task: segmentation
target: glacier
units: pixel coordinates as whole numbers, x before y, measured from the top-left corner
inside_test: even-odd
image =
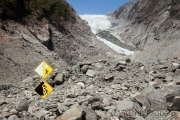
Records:
[[[80,15],[81,19],[85,21],[90,27],[93,33],[96,34],[100,31],[109,29],[110,28],[114,25],[113,24],[110,17],[105,15]],[[102,38],[96,35],[97,39],[103,42],[109,47],[113,50],[117,52],[118,53],[126,55],[131,55],[135,53],[133,52],[123,48],[116,45],[111,42],[109,42],[109,41]]]
[[[95,34],[99,33],[97,32],[100,31],[105,30],[111,27],[112,27],[112,25],[111,18],[109,16],[103,15],[80,15],[81,19],[85,20],[91,28],[92,32]]]

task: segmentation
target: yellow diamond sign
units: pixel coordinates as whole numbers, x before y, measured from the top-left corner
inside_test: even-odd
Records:
[[[40,95],[40,97],[44,99],[53,91],[53,87],[47,82],[43,80],[35,89],[35,92]]]
[[[44,61],[34,70],[42,77],[40,78],[45,79],[53,70],[53,68]]]

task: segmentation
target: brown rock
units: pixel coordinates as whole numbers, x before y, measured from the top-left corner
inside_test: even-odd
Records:
[[[121,86],[121,90],[126,90],[129,89],[125,86]]]
[[[180,96],[175,96],[177,97],[174,97],[172,105],[172,110],[175,111],[180,111]]]
[[[83,73],[86,73],[88,69],[88,65],[84,65],[81,69],[82,74]]]
[[[54,79],[56,85],[59,85],[63,83],[64,81],[64,76],[61,72],[60,74],[57,74],[57,75]]]

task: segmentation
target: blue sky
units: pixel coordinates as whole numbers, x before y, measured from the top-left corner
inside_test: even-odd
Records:
[[[117,9],[125,3],[129,2],[131,0],[65,0],[70,4],[71,4],[74,9],[76,10],[77,14],[81,15],[88,14],[105,14],[109,12],[113,11]]]

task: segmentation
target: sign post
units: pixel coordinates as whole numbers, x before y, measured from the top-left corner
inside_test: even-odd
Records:
[[[49,64],[48,66],[47,62],[43,61],[42,62],[35,70],[40,76],[41,76],[42,80],[38,86],[34,89],[37,94],[43,99],[43,109],[45,106],[45,98],[48,97],[49,94],[53,91],[53,87],[44,79],[48,77],[47,76],[53,71],[53,69]]]

